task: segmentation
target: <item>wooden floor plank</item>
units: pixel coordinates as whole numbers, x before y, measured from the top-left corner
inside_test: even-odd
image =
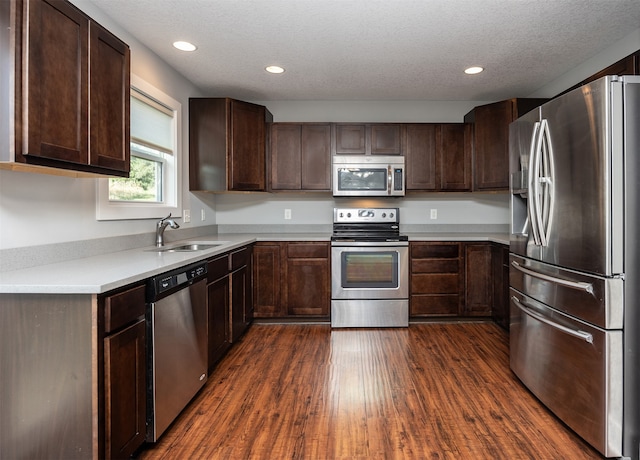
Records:
[[[432,323],[394,329],[332,329],[327,325],[289,325],[255,324],[219,364],[202,390],[158,442],[139,453],[141,460],[190,458],[215,459],[503,459],[598,459],[603,458],[550,413],[519,381],[509,369],[508,335],[493,323]]]

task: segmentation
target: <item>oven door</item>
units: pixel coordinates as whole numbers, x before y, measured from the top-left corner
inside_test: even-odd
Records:
[[[389,243],[393,246],[386,246],[382,243],[358,243],[350,242],[348,246],[332,245],[332,299],[408,299],[409,290],[408,281],[408,245],[402,246],[397,242]]]

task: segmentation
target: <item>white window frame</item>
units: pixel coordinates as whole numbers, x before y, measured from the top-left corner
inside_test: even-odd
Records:
[[[163,201],[158,203],[150,202],[121,202],[109,200],[109,178],[101,178],[97,180],[96,207],[96,220],[122,220],[159,218],[166,217],[170,212],[174,218],[181,218],[182,214],[182,105],[177,101],[135,75],[131,74],[131,87],[157,101],[172,110],[174,114],[174,126],[175,132],[172,158],[165,161],[163,168]]]

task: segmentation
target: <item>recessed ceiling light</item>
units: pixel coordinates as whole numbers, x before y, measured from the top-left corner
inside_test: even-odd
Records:
[[[279,66],[271,65],[272,66],[267,66],[265,69],[267,72],[275,74],[280,74],[284,72],[286,70],[285,69]]]
[[[464,70],[465,73],[471,75],[481,73],[484,69],[483,67],[475,66],[471,67],[470,67]]]
[[[173,43],[174,47],[182,51],[194,51],[198,48],[193,44],[185,41],[177,41]]]

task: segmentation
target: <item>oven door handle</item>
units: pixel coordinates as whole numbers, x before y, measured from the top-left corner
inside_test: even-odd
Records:
[[[516,297],[512,295],[511,299],[516,306],[525,314],[541,322],[572,336],[583,340],[588,343],[593,343],[593,335],[587,332],[579,330],[575,330],[555,322],[536,312],[529,308]]]

